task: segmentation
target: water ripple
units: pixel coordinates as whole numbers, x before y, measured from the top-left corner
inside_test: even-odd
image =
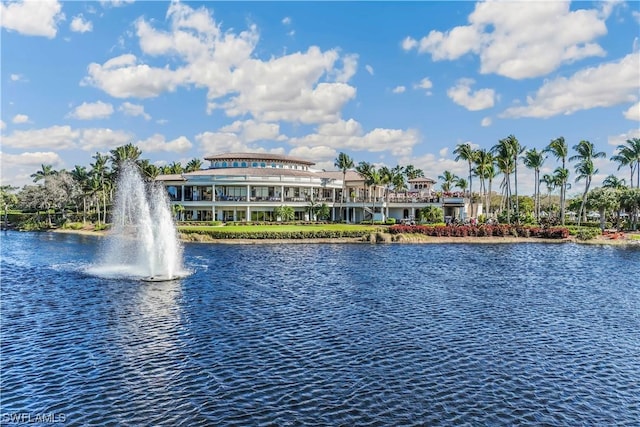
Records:
[[[133,426],[278,425],[639,425],[640,417],[640,288],[630,277],[640,277],[640,251],[632,249],[595,248],[572,245],[421,246],[283,245],[277,246],[187,245],[186,264],[196,274],[179,281],[159,283],[104,279],[83,274],[98,245],[80,238],[8,233],[2,241],[1,359],[2,425],[12,413],[65,414],[65,425]]]

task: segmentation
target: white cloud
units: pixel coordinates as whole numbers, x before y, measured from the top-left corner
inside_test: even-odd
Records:
[[[352,54],[351,55],[347,55],[342,58],[343,66],[342,70],[337,70],[336,80],[337,82],[346,83],[355,74],[357,69],[357,65],[358,55]]]
[[[28,81],[24,75],[20,74],[11,74],[10,76],[10,80],[14,82],[26,82]]]
[[[125,102],[117,109],[122,112],[126,115],[135,117],[140,116],[144,117],[146,120],[150,120],[151,116],[145,112],[143,105],[134,104],[127,102]]]
[[[471,85],[475,83],[473,79],[461,79],[457,81],[455,86],[448,89],[447,92],[448,97],[454,101],[455,103],[464,107],[470,111],[477,111],[493,107],[496,95],[494,89],[480,89],[474,92],[471,89]]]
[[[401,46],[403,50],[408,51],[418,46],[418,42],[414,39],[410,37],[407,37],[402,41]]]
[[[640,53],[636,52],[626,56],[617,62],[606,63],[595,67],[586,68],[577,72],[569,78],[561,77],[547,81],[539,88],[534,97],[527,97],[527,105],[511,107],[501,115],[505,117],[529,117],[546,118],[561,114],[569,115],[577,111],[600,107],[608,107],[620,104],[638,101],[638,91],[640,87]]]
[[[91,63],[88,67],[88,75],[82,80],[81,85],[89,85],[97,87],[113,97],[120,98],[127,98],[131,97],[146,98],[155,97],[166,91],[175,91],[176,87],[184,80],[184,72],[180,73],[166,68],[153,68],[144,64],[137,64],[137,58],[131,54],[125,54],[110,60],[101,65],[96,63]]]
[[[395,156],[408,155],[419,139],[417,131],[410,129],[406,130],[377,128],[367,133],[363,131],[362,126],[356,120],[350,119],[323,124],[318,127],[316,133],[297,138],[293,138],[289,140],[292,145],[310,147],[324,146],[340,150],[347,149],[361,151],[377,152],[388,151]]]
[[[18,114],[13,117],[12,122],[15,124],[21,124],[28,123],[29,121],[29,117],[26,115],[22,114]]]
[[[82,14],[81,14],[74,17],[71,22],[70,27],[71,31],[76,32],[84,33],[85,32],[91,32],[93,29],[93,25],[91,21],[86,21]]]
[[[162,125],[167,124],[169,121],[166,119],[159,119],[155,121],[157,122],[155,123]]]
[[[283,25],[289,25],[293,22],[292,21],[290,17],[286,17],[284,18],[283,18],[281,22],[282,22]]]
[[[156,30],[150,22],[140,19],[136,22],[136,31],[142,52],[147,56],[166,57],[171,65],[156,68],[144,63],[131,53],[111,59],[103,64],[93,63],[89,65],[87,74],[81,84],[94,86],[114,97],[123,98],[134,97],[143,98],[154,97],[168,91],[174,91],[181,86],[207,88],[207,112],[222,108],[229,117],[250,115],[259,122],[287,121],[308,124],[338,120],[342,106],[355,97],[356,89],[346,83],[355,73],[357,66],[357,55],[340,55],[337,50],[322,51],[313,45],[305,52],[297,52],[264,60],[258,59],[254,53],[259,37],[257,28],[253,25],[243,32],[222,31],[219,24],[214,21],[210,11],[204,7],[193,9],[185,4],[173,2],[167,10],[168,31]]]
[[[64,19],[64,15],[61,11],[62,7],[61,3],[55,0],[41,0],[37,1],[30,1],[4,2],[0,3],[0,25],[8,30],[12,30],[24,35],[33,36],[42,36],[53,39],[56,35],[58,22]]]
[[[316,163],[316,168],[319,163],[330,162],[333,164],[338,154],[337,150],[331,147],[323,146],[310,147],[300,146],[290,150],[289,155],[296,158],[305,159]],[[336,167],[331,167],[332,171]]]
[[[100,0],[100,4],[104,7],[119,7],[124,6],[128,4],[134,3],[135,0]]]
[[[51,126],[53,127],[22,131],[15,131],[8,135],[3,136],[3,145],[10,147],[25,149],[44,148],[60,150],[74,148],[80,132],[76,130],[72,130],[71,126]]]
[[[139,141],[136,145],[144,152],[174,152],[183,153],[192,148],[192,144],[184,135],[170,141],[166,141],[164,136],[160,134],[155,134],[145,140]]]
[[[640,102],[637,102],[624,112],[624,117],[630,120],[636,121],[640,121]]]
[[[404,93],[406,91],[406,87],[401,85],[397,86],[391,91],[395,94]]]
[[[434,86],[429,78],[425,77],[419,83],[414,85],[414,89],[423,89],[427,92],[424,93],[429,96],[433,93],[429,90]]]
[[[0,120],[0,130],[4,130],[6,127],[6,123],[2,120]]]
[[[486,117],[482,119],[481,124],[482,127],[487,127],[491,125],[492,124],[492,120],[491,117]]]
[[[245,121],[236,121],[229,125],[223,127],[219,129],[219,132],[226,133],[235,133],[241,141],[249,143],[262,140],[279,141],[286,139],[283,135],[280,135],[280,129],[278,124],[272,123],[260,123],[253,120],[249,120]]]
[[[85,102],[78,106],[71,112],[68,115],[68,117],[75,118],[79,120],[85,120],[104,119],[109,117],[113,114],[114,110],[112,105],[101,101],[98,101],[94,103],[89,103]]]
[[[82,130],[82,134],[79,142],[82,149],[86,151],[92,151],[102,149],[111,149],[131,142],[133,135],[126,131],[114,130],[107,128],[88,128]]]
[[[619,145],[625,144],[626,140],[634,138],[640,138],[640,128],[635,128],[621,134],[610,136],[608,138],[608,144],[616,147]]]
[[[57,169],[65,165],[62,159],[56,152],[47,151],[49,152],[25,152],[18,154],[10,154],[0,152],[0,162],[2,173],[0,176],[0,181],[2,185],[21,186],[34,183],[30,175],[43,164],[48,164],[52,165]]]
[[[281,148],[266,150],[262,147],[249,145],[242,141],[234,132],[211,132],[207,131],[196,135],[195,138],[200,147],[200,151],[206,154],[232,152],[267,152],[275,154],[283,154],[286,152]]]
[[[434,61],[443,60],[455,60],[466,54],[474,54],[480,57],[480,72],[484,74],[494,73],[515,79],[520,79],[540,76],[548,74],[563,64],[594,56],[605,56],[605,51],[593,40],[607,34],[606,21],[612,7],[570,10],[570,2],[514,2],[488,1],[476,3],[475,9],[468,17],[469,25],[456,27],[445,33],[433,30],[418,42],[409,36],[401,43],[404,50],[418,49],[418,53],[430,53]]]
[[[365,68],[367,72],[371,75],[374,75],[374,70],[372,66],[367,64],[366,66],[365,64]]]

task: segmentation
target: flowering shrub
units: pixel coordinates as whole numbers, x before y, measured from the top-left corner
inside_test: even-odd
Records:
[[[561,239],[568,238],[570,231],[566,228],[546,228],[523,226],[517,226],[501,224],[497,225],[488,225],[484,224],[479,226],[464,225],[460,226],[447,225],[443,226],[405,225],[394,225],[388,228],[391,234],[419,234],[436,237],[505,237],[510,236],[527,238],[532,237],[556,239]]]

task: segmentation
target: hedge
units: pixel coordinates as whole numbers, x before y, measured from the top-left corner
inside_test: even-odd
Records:
[[[435,226],[415,225],[394,225],[388,228],[391,234],[420,234],[437,237],[489,237],[493,236],[504,237],[508,236],[519,237],[532,237],[558,239],[563,239],[569,237],[569,230],[566,228],[545,228],[525,226],[501,225],[485,225],[475,226],[463,225],[459,226],[451,225],[439,225]]]
[[[254,239],[258,240],[271,239],[309,239],[332,238],[361,238],[370,235],[371,230],[311,230],[289,231],[262,230],[238,232],[236,231],[227,231],[223,228],[208,230],[180,230],[184,234],[199,234],[206,235],[214,239]]]

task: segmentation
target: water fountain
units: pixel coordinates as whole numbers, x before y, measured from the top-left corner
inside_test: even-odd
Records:
[[[182,264],[182,248],[172,216],[164,186],[145,183],[136,165],[131,162],[124,162],[119,173],[115,201],[112,213],[112,227],[107,236],[101,262],[91,269],[93,273],[111,277],[131,277],[140,278],[145,281],[164,281],[177,279],[188,274]]]

